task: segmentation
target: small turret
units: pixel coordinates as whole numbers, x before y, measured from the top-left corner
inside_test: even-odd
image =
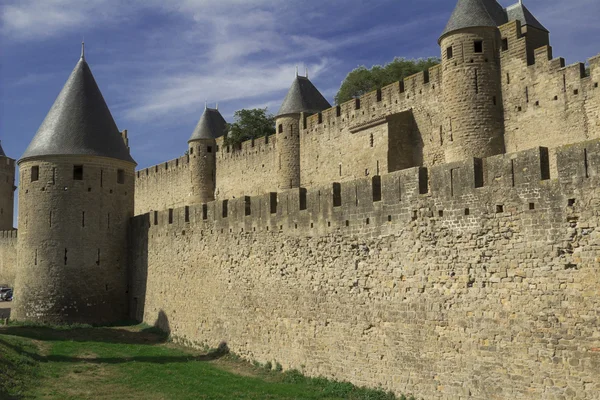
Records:
[[[535,49],[545,46],[550,44],[549,31],[541,24],[524,4],[520,0],[519,2],[506,8],[506,10],[508,21],[513,21],[518,20],[521,24],[521,33],[526,39],[527,60],[529,65],[533,64],[535,60]]]
[[[445,152],[446,163],[473,157],[487,157],[504,152],[504,129],[499,54],[501,40],[498,26],[507,22],[505,10],[494,0],[458,0],[457,5],[446,27],[439,40],[442,52],[442,73],[444,108]]]
[[[14,196],[15,187],[14,185],[15,177],[15,160],[7,157],[0,143],[0,230],[9,230],[13,229]]]
[[[279,167],[278,170],[278,185],[279,189],[287,189],[300,187],[300,123],[301,115],[306,116],[320,112],[331,107],[330,103],[321,94],[308,78],[308,72],[306,77],[302,77],[297,75],[281,106],[276,118],[277,146]]]
[[[193,203],[197,204],[209,202],[215,200],[216,174],[216,138],[225,134],[226,128],[226,121],[217,109],[205,107],[205,110],[198,123],[188,142],[188,152],[190,160],[190,170],[191,178]]]
[[[107,323],[125,320],[128,314],[127,235],[129,222],[134,210],[134,173],[135,165],[88,65],[83,54],[51,109],[19,162],[21,176],[19,198],[19,230],[16,293],[13,319],[57,323]]]

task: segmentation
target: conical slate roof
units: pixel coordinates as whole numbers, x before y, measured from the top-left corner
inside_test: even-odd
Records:
[[[508,21],[512,21],[517,20],[521,22],[521,25],[525,25],[529,26],[548,32],[548,31],[533,15],[524,5],[522,2],[509,6],[506,10],[508,18]]]
[[[6,157],[6,155],[1,145],[1,142],[0,145],[0,156],[5,157]]]
[[[20,161],[28,158],[51,155],[89,155],[107,157],[135,163],[122,139],[121,135],[87,63],[82,55],[66,83],[30,144],[23,155]]]
[[[317,113],[331,107],[330,103],[326,100],[318,90],[307,77],[297,76],[287,94],[277,115],[278,116],[289,114],[295,114],[303,112],[311,114]]]
[[[206,139],[215,139],[225,134],[226,132],[226,122],[225,120],[217,109],[206,108],[192,134],[188,142],[195,140]]]
[[[456,30],[473,27],[497,27],[507,22],[507,18],[506,13],[502,6],[495,0],[459,0],[440,38],[449,33]]]

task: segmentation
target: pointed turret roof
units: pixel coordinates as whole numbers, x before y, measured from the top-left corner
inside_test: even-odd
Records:
[[[201,117],[188,142],[195,140],[206,139],[215,139],[225,134],[226,132],[226,121],[222,116],[218,109],[205,108],[204,112]]]
[[[81,57],[36,134],[23,155],[20,161],[28,158],[51,155],[92,155],[112,158],[135,163],[130,154],[123,140],[115,122],[86,61],[82,52]]]
[[[508,21],[512,21],[517,20],[521,22],[521,25],[525,25],[533,27],[544,31],[549,32],[533,15],[525,6],[520,0],[519,2],[511,6],[507,7],[506,12],[508,17]]]
[[[507,22],[506,13],[502,6],[495,0],[459,0],[440,38],[453,31],[466,28],[475,27],[497,27]]]
[[[1,141],[0,144],[0,156],[5,157],[6,157],[6,155],[1,145]]]
[[[303,112],[311,114],[317,113],[331,107],[330,103],[326,100],[318,90],[307,77],[297,76],[287,94],[277,115],[278,116],[289,114],[295,114]]]

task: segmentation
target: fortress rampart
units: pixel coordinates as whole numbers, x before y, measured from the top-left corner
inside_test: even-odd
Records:
[[[0,285],[8,285],[12,287],[14,284],[16,274],[17,250],[17,238],[18,234],[17,230],[10,230],[8,231],[0,231]]]
[[[248,359],[279,362],[286,368],[298,368],[311,375],[322,375],[401,392],[413,392],[425,398],[524,399],[593,398],[600,388],[600,340],[597,335],[598,288],[600,203],[600,140],[562,147],[556,151],[558,176],[551,180],[548,149],[542,148],[425,168],[417,167],[382,175],[326,185],[158,211],[134,217],[132,233],[132,313],[147,323],[154,323],[160,312],[166,314],[171,334],[182,341],[215,346],[223,340],[235,352]]]

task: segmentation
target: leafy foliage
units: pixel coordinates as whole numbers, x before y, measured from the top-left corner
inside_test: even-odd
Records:
[[[254,139],[270,135],[275,133],[275,117],[268,113],[268,108],[262,109],[245,109],[239,110],[234,113],[235,122],[228,124],[227,129],[228,133],[224,140],[224,145],[236,146],[247,140]]]
[[[440,63],[440,58],[431,57],[426,59],[414,59],[396,58],[391,62],[383,66],[376,65],[369,69],[364,66],[359,67],[350,72],[344,80],[338,92],[335,97],[336,104],[340,104],[369,92],[373,91],[417,73],[428,69]]]

